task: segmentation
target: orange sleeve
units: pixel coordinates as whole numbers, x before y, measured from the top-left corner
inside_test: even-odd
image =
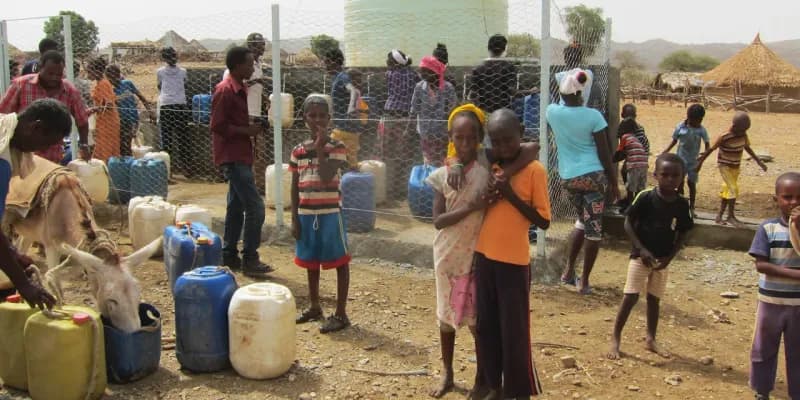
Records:
[[[535,208],[540,215],[547,220],[551,220],[551,213],[547,177],[546,171],[541,163],[536,161],[531,164],[531,206]]]

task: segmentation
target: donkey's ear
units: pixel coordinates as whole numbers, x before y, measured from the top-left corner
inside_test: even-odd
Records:
[[[121,265],[126,268],[133,268],[137,267],[142,264],[150,258],[161,248],[162,244],[162,238],[160,237],[138,250],[132,254],[126,257],[123,257],[121,261]]]
[[[67,244],[62,244],[61,249],[66,254],[76,261],[90,272],[94,273],[103,268],[104,262],[103,260],[89,253],[77,249]]]

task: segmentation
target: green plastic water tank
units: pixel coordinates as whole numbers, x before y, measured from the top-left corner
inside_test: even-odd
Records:
[[[347,67],[385,66],[388,51],[396,47],[411,56],[415,64],[425,55],[430,55],[438,42],[446,43],[448,49],[450,66],[467,66],[476,65],[488,56],[487,43],[489,37],[497,33],[506,34],[508,30],[508,0],[461,0],[455,1],[433,0],[347,0],[345,4],[344,47]]]

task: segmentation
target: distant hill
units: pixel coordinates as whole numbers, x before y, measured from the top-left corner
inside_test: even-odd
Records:
[[[708,55],[722,62],[735,54],[748,45],[741,43],[719,43],[697,44],[679,44],[660,39],[656,39],[638,43],[630,42],[618,43],[613,41],[611,45],[612,57],[612,64],[614,55],[619,51],[631,51],[635,53],[649,71],[658,72],[658,65],[664,57],[675,51],[682,50],[687,50],[691,52]],[[800,67],[800,39],[768,43],[765,44],[781,57],[796,67]]]

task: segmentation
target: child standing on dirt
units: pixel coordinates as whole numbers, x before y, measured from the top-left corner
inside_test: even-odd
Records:
[[[438,399],[454,387],[453,359],[456,331],[459,327],[467,326],[475,339],[475,281],[473,271],[473,255],[484,216],[484,210],[489,204],[485,194],[489,180],[488,168],[478,161],[478,144],[482,142],[484,134],[483,126],[485,114],[474,105],[470,104],[454,109],[448,120],[449,136],[456,149],[455,162],[464,172],[463,186],[457,190],[446,184],[450,168],[446,166],[436,169],[425,181],[434,189],[433,220],[437,232],[433,244],[437,305],[437,318],[439,327],[443,367],[441,383],[429,394]]]
[[[694,212],[698,178],[698,157],[700,153],[700,144],[702,140],[705,145],[705,151],[708,152],[710,145],[710,139],[706,129],[702,126],[702,122],[705,115],[705,108],[699,104],[692,104],[687,111],[687,118],[677,126],[673,134],[673,138],[670,144],[662,153],[668,153],[678,143],[677,155],[685,162],[687,182],[689,189],[689,202],[692,212]],[[680,195],[684,193],[684,186],[682,181],[679,190]]]
[[[751,354],[750,386],[756,393],[756,399],[769,399],[769,394],[774,387],[778,360],[778,354],[782,335],[784,340],[788,390],[789,398],[800,399],[800,255],[792,248],[789,224],[797,224],[798,214],[796,210],[800,205],[800,172],[787,172],[777,177],[774,198],[781,213],[780,217],[767,220],[760,225],[753,240],[749,253],[755,260],[755,266],[760,275],[756,323]]]
[[[291,196],[292,200],[292,233],[296,241],[296,265],[307,269],[310,307],[299,314],[295,322],[299,324],[319,320],[324,317],[319,298],[320,269],[337,269],[337,305],[335,313],[326,319],[319,329],[322,334],[346,329],[351,324],[345,311],[349,287],[349,262],[351,257],[348,251],[346,233],[340,207],[339,185],[341,171],[349,169],[347,150],[343,143],[330,137],[328,132],[331,116],[327,100],[323,96],[311,95],[304,101],[303,108],[304,121],[310,130],[312,136],[292,150],[289,169],[292,174]]]
[[[736,199],[739,193],[738,180],[743,150],[747,152],[766,173],[767,167],[759,157],[751,149],[747,131],[752,125],[748,114],[744,112],[737,112],[733,118],[732,125],[727,132],[719,136],[713,146],[700,156],[697,167],[698,173],[706,158],[717,149],[719,149],[717,161],[719,169],[723,182],[720,194],[721,200],[720,208],[715,220],[717,224],[729,223],[735,226],[741,226],[741,222],[735,217],[735,209]],[[721,219],[727,207],[728,211],[728,218],[724,223]]]
[[[475,256],[476,298],[478,342],[476,386],[474,392],[478,397],[485,396],[484,391],[492,398],[527,398],[542,391],[532,360],[530,342],[530,248],[528,240],[528,231],[531,224],[547,230],[550,222],[550,208],[546,172],[540,162],[534,160],[519,172],[509,178],[495,176],[492,186],[503,198],[488,209],[477,242]],[[493,151],[499,159],[493,170],[516,160],[520,155],[520,146],[524,127],[511,109],[502,108],[491,114],[487,125]]]
[[[655,339],[659,316],[660,302],[667,284],[667,273],[666,269],[683,245],[687,233],[694,225],[687,200],[678,194],[677,190],[685,175],[686,171],[683,161],[677,155],[666,153],[656,159],[654,176],[657,182],[657,187],[640,192],[627,211],[624,227],[633,245],[629,263],[623,301],[617,316],[612,337],[611,348],[608,354],[608,359],[618,359],[622,330],[641,293],[647,291],[647,332],[646,349],[665,357],[670,357],[658,347]]]
[[[619,145],[615,154],[615,162],[621,157],[624,159],[623,167],[625,180],[625,185],[627,193],[626,202],[629,205],[638,193],[645,189],[647,184],[648,154],[641,142],[636,135],[637,123],[632,119],[624,119],[619,126],[620,137],[619,138]]]

